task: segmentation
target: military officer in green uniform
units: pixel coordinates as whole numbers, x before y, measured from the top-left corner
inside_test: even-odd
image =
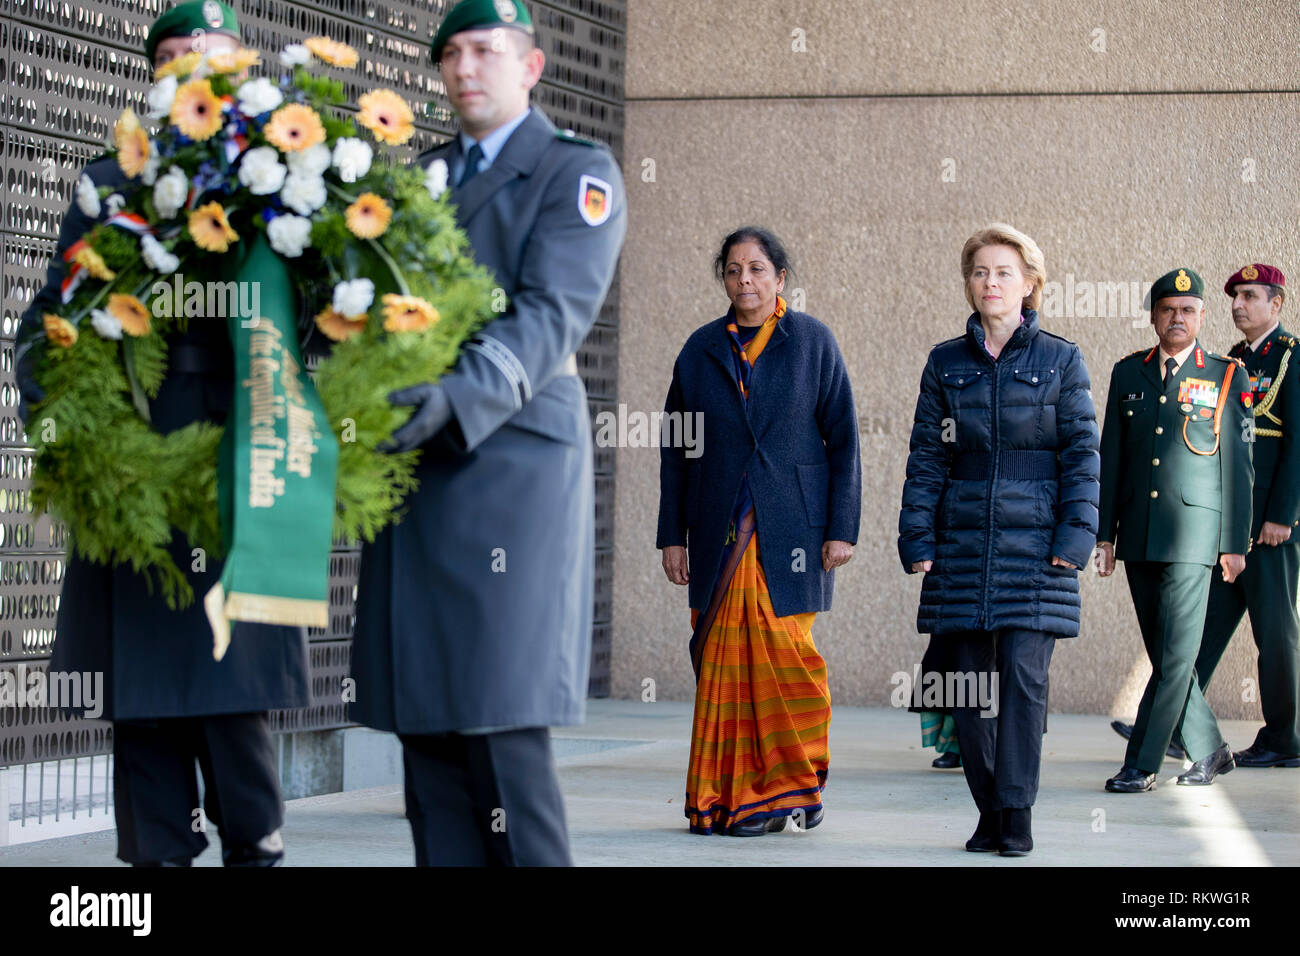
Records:
[[[1195,271],[1180,267],[1161,277],[1151,289],[1152,319],[1160,344],[1122,359],[1114,366],[1102,436],[1098,568],[1103,578],[1113,574],[1116,558],[1122,559],[1151,668],[1121,771],[1105,783],[1109,792],[1140,792],[1153,789],[1166,751],[1176,734],[1195,764],[1177,779],[1180,785],[1209,785],[1217,774],[1233,770],[1233,757],[1201,692],[1195,671],[1211,578],[1216,565],[1225,580],[1232,583],[1243,570],[1250,539],[1252,466],[1249,426],[1252,401],[1248,374],[1236,360],[1206,352],[1196,338],[1204,320],[1203,282]]]
[[[1265,722],[1249,749],[1233,754],[1238,767],[1300,767],[1300,724],[1296,700],[1300,691],[1300,621],[1297,617],[1297,585],[1300,580],[1300,541],[1293,531],[1300,523],[1300,368],[1293,367],[1300,359],[1296,339],[1280,327],[1280,314],[1285,298],[1285,277],[1278,268],[1258,262],[1244,267],[1228,280],[1223,290],[1232,300],[1232,321],[1245,336],[1228,354],[1242,361],[1250,377],[1255,429],[1252,546],[1245,572],[1234,582],[1212,581],[1196,672],[1204,692],[1245,611],[1249,615],[1258,652],[1259,694]]]

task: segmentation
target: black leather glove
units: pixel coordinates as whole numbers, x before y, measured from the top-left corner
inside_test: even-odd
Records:
[[[415,410],[408,422],[395,431],[390,440],[379,448],[386,453],[399,453],[413,450],[424,444],[446,426],[453,416],[448,398],[441,386],[434,384],[421,384],[392,392],[388,397],[391,404],[398,406],[416,406]]]
[[[39,355],[36,342],[31,340],[16,348],[15,371],[15,379],[19,392],[18,416],[26,428],[30,413],[30,406],[42,401],[47,397],[35,379],[35,371]]]

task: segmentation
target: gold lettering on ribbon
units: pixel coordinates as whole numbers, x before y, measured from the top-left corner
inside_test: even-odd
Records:
[[[305,399],[300,367],[291,354],[283,349],[281,332],[267,319],[261,316],[249,334],[250,375],[242,382],[249,395],[250,472],[249,477],[249,505],[253,508],[273,507],[277,498],[284,494],[286,477],[277,473],[283,461],[287,471],[304,478],[310,478],[313,457],[318,450],[316,440],[319,436],[313,414]],[[287,419],[287,439],[279,435],[280,423]]]

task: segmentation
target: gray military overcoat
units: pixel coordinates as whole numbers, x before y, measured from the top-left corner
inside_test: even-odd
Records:
[[[357,688],[351,718],[379,729],[410,734],[429,734],[486,727],[572,725],[584,718],[590,647],[594,535],[594,488],[591,435],[585,390],[569,362],[591,328],[611,282],[626,228],[624,189],[616,162],[605,148],[564,138],[536,107],[506,141],[495,161],[451,196],[478,262],[491,270],[509,298],[509,308],[468,343],[457,364],[442,380],[454,414],[451,424],[424,446],[418,471],[419,489],[408,499],[406,516],[363,549],[352,663]],[[462,162],[456,138],[419,158],[423,166],[443,158],[457,183]]]

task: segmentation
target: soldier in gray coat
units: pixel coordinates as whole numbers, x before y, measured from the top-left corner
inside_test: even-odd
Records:
[[[609,288],[626,227],[624,195],[618,166],[606,148],[561,133],[527,101],[545,63],[524,5],[506,0],[467,0],[452,9],[433,40],[432,52],[462,125],[459,136],[419,158],[423,165],[448,174],[459,224],[467,233],[477,261],[495,273],[509,307],[467,344],[456,366],[440,382],[394,392],[393,404],[416,405],[411,420],[394,434],[394,450],[422,447],[418,489],[407,501],[407,514],[363,550],[352,663],[357,697],[350,715],[366,725],[399,734],[403,744],[407,810],[419,865],[565,865],[570,863],[567,833],[547,727],[583,721],[588,674],[594,552],[594,487],[590,423],[574,354],[588,333]]]

